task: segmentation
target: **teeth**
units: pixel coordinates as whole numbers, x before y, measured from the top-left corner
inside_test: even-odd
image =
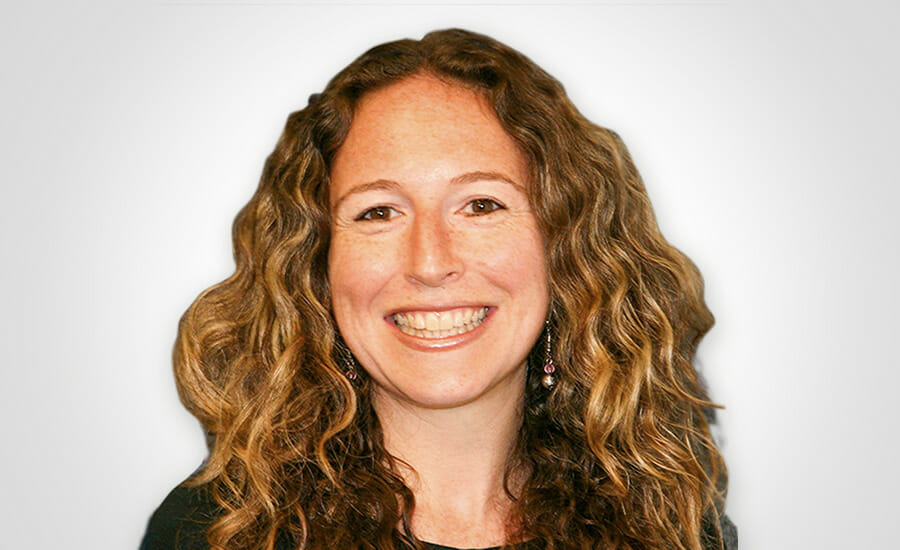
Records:
[[[396,313],[392,317],[395,323],[403,333],[422,338],[431,339],[445,338],[465,333],[480,325],[486,315],[488,307],[480,308],[462,308],[451,311],[435,312]]]
[[[455,328],[461,325],[465,324],[464,315],[462,311],[456,310],[453,314],[453,318],[452,323]]]
[[[425,316],[426,329],[429,331],[435,331],[439,329],[440,319],[438,315],[434,313],[426,313]]]
[[[470,324],[472,322],[472,318],[476,310],[462,310],[460,313],[460,323],[456,323],[456,325]]]
[[[454,320],[452,315],[444,315],[439,318],[439,323],[441,331],[447,331],[454,327]]]

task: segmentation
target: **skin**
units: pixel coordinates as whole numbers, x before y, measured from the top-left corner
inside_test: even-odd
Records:
[[[387,450],[413,467],[404,474],[417,502],[413,523],[415,534],[424,540],[459,547],[488,546],[503,543],[509,502],[502,489],[502,477],[521,422],[527,355],[542,332],[549,301],[543,238],[527,198],[528,170],[524,157],[502,127],[487,101],[473,90],[426,75],[418,75],[366,95],[359,104],[348,135],[332,165],[330,195],[333,222],[328,274],[335,317],[344,340],[375,384],[374,407],[384,429]],[[403,334],[395,324],[393,313],[445,312],[455,308],[488,312],[482,324],[464,334],[431,339]]]

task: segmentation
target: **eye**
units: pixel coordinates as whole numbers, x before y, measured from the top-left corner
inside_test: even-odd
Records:
[[[495,211],[505,209],[506,207],[495,200],[484,198],[478,198],[480,199],[475,199],[468,203],[463,210],[466,214],[473,215],[484,215],[489,214]]]
[[[354,219],[357,221],[388,221],[400,214],[398,211],[391,207],[387,206],[378,206],[367,209]]]

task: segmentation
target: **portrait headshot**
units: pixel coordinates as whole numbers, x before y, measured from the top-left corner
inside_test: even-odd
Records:
[[[181,549],[653,550],[888,547],[896,481],[886,474],[899,457],[891,392],[900,379],[890,342],[897,326],[897,170],[890,161],[898,118],[896,8],[878,4],[856,11],[841,3],[760,5],[715,0],[708,2],[407,3],[201,2],[11,8],[6,19],[7,107],[4,137],[7,206],[3,250],[10,261],[3,333],[7,372],[4,529],[12,547]]]
[[[351,63],[290,117],[250,202],[241,211],[233,227],[236,273],[203,293],[182,318],[173,358],[180,398],[210,435],[210,457],[194,478],[168,496],[151,521],[142,548],[513,548],[735,548],[734,528],[724,516],[726,473],[708,426],[713,407],[693,367],[694,347],[712,324],[696,268],[660,235],[639,175],[618,135],[581,117],[559,83],[518,52],[484,35],[454,28],[376,46]]]

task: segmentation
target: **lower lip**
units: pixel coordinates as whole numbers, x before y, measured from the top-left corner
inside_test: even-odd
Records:
[[[464,333],[442,338],[423,338],[407,334],[401,331],[393,320],[392,316],[387,316],[385,319],[398,339],[406,345],[411,348],[423,351],[441,351],[462,346],[479,337],[488,323],[492,318],[495,308],[489,307],[485,316],[478,326]]]

